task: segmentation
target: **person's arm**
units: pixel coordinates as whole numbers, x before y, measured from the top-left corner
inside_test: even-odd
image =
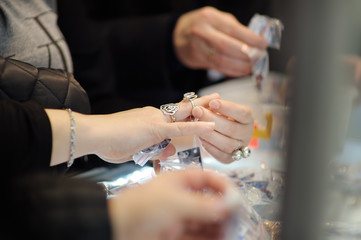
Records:
[[[195,108],[187,101],[178,102],[179,110],[174,114],[177,122],[171,123],[170,117],[164,114],[158,109],[151,107],[139,108],[108,115],[86,115],[74,113],[76,128],[75,158],[88,154],[95,154],[106,161],[119,163],[130,160],[133,154],[165,139],[180,136],[197,135],[201,138],[203,146],[219,161],[228,163],[233,161],[232,157],[233,151],[240,147],[247,146],[252,136],[254,120],[251,109],[246,106],[220,99],[218,94],[212,94],[193,100]],[[61,110],[46,110],[53,129],[53,147],[51,165],[56,165],[68,160],[70,151],[70,118],[68,112]],[[195,122],[183,122],[189,118],[191,113],[201,121]]]
[[[41,106],[33,102],[25,102],[21,103],[11,100],[0,100],[0,136],[1,156],[3,169],[6,169],[6,173],[13,175],[18,173],[21,174],[25,172],[40,171],[48,168],[51,154],[52,144],[52,136],[50,123],[44,110]]]
[[[213,131],[215,126],[213,122],[183,122],[190,116],[192,107],[190,104],[183,104],[177,113],[177,122],[172,123],[170,117],[164,114],[158,109],[151,107],[146,107],[105,115],[87,115],[73,112],[75,124],[75,158],[90,154],[96,154],[104,160],[115,163],[118,163],[130,160],[133,154],[165,139],[180,136],[195,135],[201,135]],[[70,114],[65,110],[45,109],[51,124],[52,134],[52,151],[50,165],[54,166],[68,161],[70,157],[71,125]],[[200,106],[207,106],[210,100],[218,98],[217,94],[205,96],[196,100],[196,104]]]

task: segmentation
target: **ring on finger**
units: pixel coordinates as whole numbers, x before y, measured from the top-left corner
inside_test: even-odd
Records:
[[[239,148],[236,148],[232,153],[232,158],[234,161],[238,161],[242,159],[243,158],[248,158],[250,156],[251,152],[250,148],[247,146],[243,146]]]
[[[195,106],[194,102],[192,101],[198,97],[197,93],[196,95],[195,92],[188,92],[183,95],[184,96],[183,101],[185,101],[189,100],[191,102],[192,106],[192,111]],[[196,118],[194,118],[194,121],[198,121],[198,119]]]
[[[179,109],[179,108],[178,104],[170,103],[169,104],[165,104],[160,106],[160,110],[164,113],[162,114],[169,115],[170,117],[172,122],[175,122],[176,120],[175,113],[176,115],[176,113]]]
[[[184,93],[183,97],[184,96],[183,100],[193,100],[197,98],[198,96],[199,95],[195,94],[195,92],[186,92],[188,93]]]

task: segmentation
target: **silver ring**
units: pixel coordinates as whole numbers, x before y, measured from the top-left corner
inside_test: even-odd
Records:
[[[179,106],[178,105],[173,103],[168,103],[170,104],[165,104],[160,106],[160,110],[164,113],[162,114],[169,115],[170,117],[172,122],[175,122],[176,120],[176,119],[175,115],[178,110],[179,110]]]
[[[233,151],[232,159],[235,161],[238,161],[242,159],[243,158],[248,158],[250,156],[251,152],[250,148],[246,146],[241,146],[243,147],[237,148],[237,149]]]
[[[187,100],[193,100],[197,98],[198,96],[199,95],[195,94],[195,92],[188,92],[184,94],[184,98],[182,99]]]
[[[195,94],[195,92],[188,92],[183,95],[184,96],[183,101],[185,101],[189,100],[192,105],[192,110],[195,106],[195,105],[193,101],[193,100],[197,98],[198,96],[199,95]],[[194,118],[194,121],[198,121],[198,119],[196,118]]]

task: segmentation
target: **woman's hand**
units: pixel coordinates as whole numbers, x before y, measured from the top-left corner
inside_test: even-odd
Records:
[[[203,8],[192,11],[185,14],[180,17],[173,32],[173,42],[175,51],[178,58],[182,63],[190,68],[197,69],[213,69],[231,77],[238,77],[247,75],[251,73],[251,61],[247,54],[242,51],[243,44],[263,49],[267,47],[267,42],[261,37],[257,35],[239,22],[234,16],[229,13],[223,12],[211,7],[203,7]]]
[[[192,110],[192,106],[181,101],[179,109],[176,114],[176,122],[172,123],[170,116],[164,114],[158,109],[151,107],[147,107],[130,110],[108,115],[86,115],[76,114],[77,130],[77,136],[76,153],[78,157],[87,154],[95,154],[106,161],[115,163],[119,163],[130,160],[133,154],[152,145],[160,142],[166,138],[170,138],[179,136],[198,135],[202,135],[214,131],[214,123],[210,122],[186,122],[190,117]],[[219,94],[213,94],[199,98],[194,101],[198,106],[208,106],[209,101],[219,98]]]
[[[254,118],[251,110],[249,107],[220,99],[214,99],[209,102],[209,107],[198,106],[193,109],[193,115],[201,121],[215,122],[215,131],[206,132],[199,134],[203,146],[210,154],[218,160],[224,163],[229,163],[233,161],[232,154],[234,150],[242,146],[247,146],[251,140],[254,129]]]
[[[223,231],[223,224],[231,212],[231,209],[226,204],[222,196],[232,186],[225,178],[212,172],[199,170],[188,170],[169,173],[164,174],[143,185],[128,189],[115,198],[109,200],[109,211],[115,240],[120,239],[134,240],[143,239],[222,239]],[[214,194],[201,194],[206,189]]]
[[[220,161],[227,163],[232,161],[231,155],[234,149],[248,144],[251,138],[253,130],[253,119],[251,110],[247,107],[220,99],[218,94],[211,94],[192,100],[195,106],[194,110],[189,100],[178,103],[179,109],[175,115],[176,122],[172,123],[169,115],[165,115],[158,109],[151,107],[139,108],[107,115],[86,115],[74,113],[76,124],[75,158],[89,154],[95,154],[107,162],[120,163],[131,160],[133,154],[154,144],[158,143],[167,138],[192,135],[199,135],[203,145],[207,151]],[[51,165],[56,165],[68,161],[70,146],[70,120],[67,112],[62,110],[46,110],[52,125],[53,137],[53,145]],[[163,157],[174,154],[174,149],[171,145],[162,152]],[[191,114],[201,121],[189,122]]]

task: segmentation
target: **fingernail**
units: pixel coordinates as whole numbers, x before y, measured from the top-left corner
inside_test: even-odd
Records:
[[[220,107],[220,102],[217,100],[212,100],[211,102],[210,100],[209,107],[215,110],[219,109]]]
[[[220,97],[219,93],[213,93],[209,96],[216,98],[220,98]]]
[[[201,107],[197,106],[195,107],[194,107],[192,111],[192,115],[196,118],[200,119],[201,118],[203,114],[203,109],[202,111]]]

